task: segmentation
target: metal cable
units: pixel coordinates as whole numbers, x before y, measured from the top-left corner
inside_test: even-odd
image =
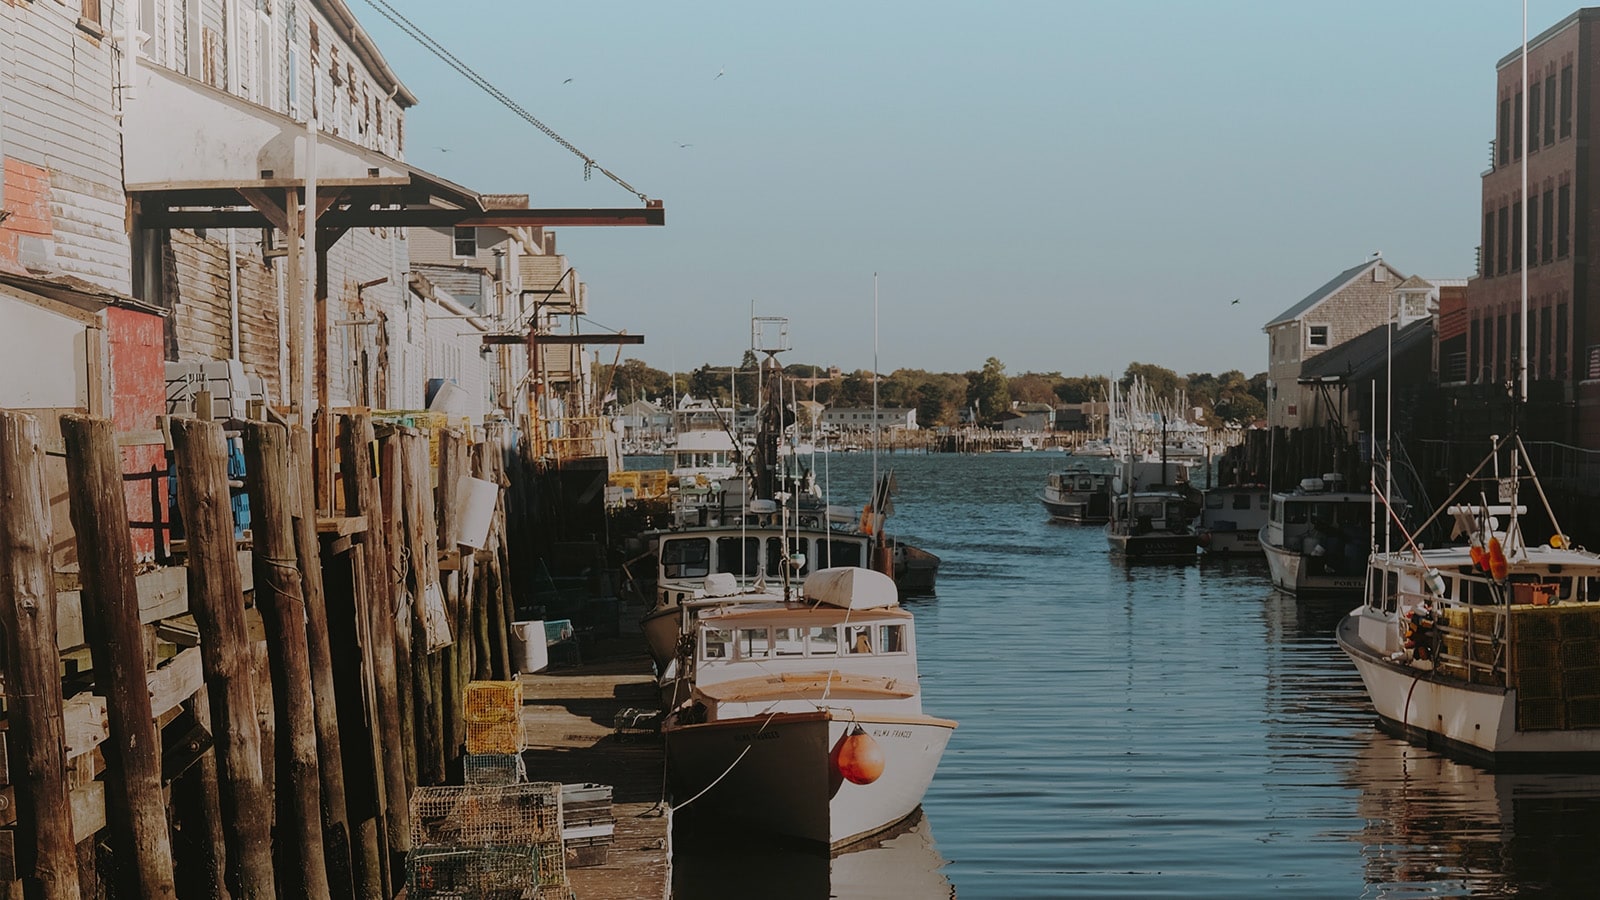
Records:
[[[365,0],[382,16],[410,36],[472,83],[584,162],[584,179],[588,181],[596,170],[643,201],[649,203],[650,198],[607,169],[539,120],[390,5],[386,0]]]

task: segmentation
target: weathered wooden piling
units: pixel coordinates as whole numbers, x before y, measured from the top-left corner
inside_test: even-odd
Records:
[[[378,858],[376,834],[353,849],[344,772],[344,749],[339,727],[339,707],[334,684],[332,650],[315,505],[314,461],[309,430],[297,425],[289,433],[289,474],[293,487],[294,541],[306,611],[307,647],[318,744],[321,752],[319,770],[322,791],[324,843],[330,892],[336,897],[357,896],[357,872],[363,859],[375,866]]]
[[[8,736],[10,774],[18,803],[16,862],[27,900],[76,900],[80,897],[78,863],[64,753],[65,745],[53,567],[53,534],[44,477],[44,455],[38,420],[23,414],[0,410],[0,632],[3,642],[9,716]]]
[[[430,589],[437,591],[439,582],[427,437],[408,432],[403,439],[402,468],[403,492],[413,591],[413,672],[416,694],[418,753],[418,781],[423,784],[441,784],[445,778],[444,712],[441,691],[443,676],[439,653],[429,653],[426,620],[426,597]]]
[[[464,720],[466,684],[470,677],[470,659],[473,642],[470,618],[470,593],[465,589],[470,570],[470,556],[459,556],[460,517],[459,508],[461,503],[460,480],[466,472],[463,440],[460,431],[447,427],[439,433],[436,517],[438,549],[441,553],[457,553],[457,560],[454,571],[440,572],[451,630],[456,640],[441,653],[445,675],[443,691],[445,706],[444,734],[447,766],[453,763],[465,742]]]
[[[391,428],[379,440],[379,468],[386,565],[379,575],[387,586],[384,592],[393,601],[389,613],[394,629],[395,682],[401,732],[398,755],[402,756],[407,799],[418,785],[415,695],[412,666],[413,616],[409,613],[413,602],[407,591],[406,581],[411,558],[404,536],[405,510],[402,492],[402,443],[400,435]]]
[[[276,716],[276,802],[280,848],[279,881],[296,894],[316,899],[330,897],[322,830],[321,782],[303,587],[296,557],[286,428],[276,424],[249,422],[243,425],[248,490],[250,498],[254,541],[253,565],[257,609],[261,612],[268,644]]]
[[[224,435],[218,423],[196,420],[173,420],[171,427],[176,460],[178,501],[188,540],[188,575],[190,606],[200,633],[203,666],[212,715],[227,854],[226,884],[236,900],[276,900],[276,885],[271,846],[272,805],[265,788],[253,677],[229,498]]]
[[[59,420],[65,442],[71,518],[78,543],[84,630],[94,668],[97,691],[105,695],[110,740],[101,747],[105,758],[112,846],[122,856],[114,876],[120,890],[150,898],[176,897],[173,864],[161,774],[161,743],[153,719],[152,705],[146,675],[146,651],[119,454],[113,424],[109,419],[66,414]]]
[[[363,413],[345,417],[340,432],[340,456],[347,514],[366,518],[365,538],[359,548],[366,574],[366,614],[376,706],[378,743],[386,796],[385,821],[390,853],[400,855],[410,850],[409,795],[406,778],[405,753],[396,751],[403,747],[400,700],[403,686],[397,672],[394,582],[389,575],[388,536],[377,474],[374,470],[377,446],[371,418]]]
[[[229,896],[224,884],[226,849],[219,796],[216,754],[208,750],[171,785],[174,817],[179,826],[175,829],[176,886],[181,900],[226,900]],[[202,685],[184,706],[197,723],[209,725],[211,717],[206,688]]]

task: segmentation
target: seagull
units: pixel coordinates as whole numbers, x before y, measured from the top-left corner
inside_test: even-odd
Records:
[[[679,143],[677,146],[682,149],[686,149],[691,148],[694,146],[692,143]]]
[[[450,152],[450,148],[440,147],[435,148],[438,152],[446,153]]]
[[[713,80],[721,79],[725,73],[725,66],[720,68],[716,76],[714,76]]]
[[[1239,298],[1236,298],[1231,301],[1231,305],[1237,305],[1241,302]]]
[[[571,77],[567,77],[569,78],[564,79],[563,84],[567,84],[572,83],[574,79]]]

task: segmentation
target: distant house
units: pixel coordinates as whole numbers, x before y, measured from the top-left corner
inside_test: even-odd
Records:
[[[1002,431],[1041,432],[1051,430],[1054,422],[1054,408],[1051,404],[1018,402],[1010,410],[995,418]]]
[[[1267,419],[1273,427],[1305,428],[1321,423],[1325,418],[1311,405],[1317,394],[1300,385],[1301,366],[1308,360],[1390,321],[1391,291],[1407,278],[1379,255],[1338,274],[1267,323],[1263,328],[1269,339]]]
[[[831,427],[843,430],[870,430],[876,427],[883,430],[894,430],[898,429],[913,430],[918,428],[915,408],[882,408],[875,411],[871,408],[829,408],[822,413],[822,424],[826,427]]]

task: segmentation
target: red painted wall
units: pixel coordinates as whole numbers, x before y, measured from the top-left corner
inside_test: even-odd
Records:
[[[157,427],[158,417],[164,413],[165,387],[163,324],[160,316],[134,310],[111,308],[106,311],[110,362],[112,418],[118,433],[151,431]],[[148,446],[123,447],[123,472],[127,475],[147,475],[153,470],[163,474],[155,481],[144,479],[127,481],[125,488],[130,521],[151,521],[153,502],[158,503],[164,520],[167,503],[166,459],[163,445],[158,443]],[[149,528],[133,528],[135,551],[142,557],[149,557],[154,552],[154,534]]]

